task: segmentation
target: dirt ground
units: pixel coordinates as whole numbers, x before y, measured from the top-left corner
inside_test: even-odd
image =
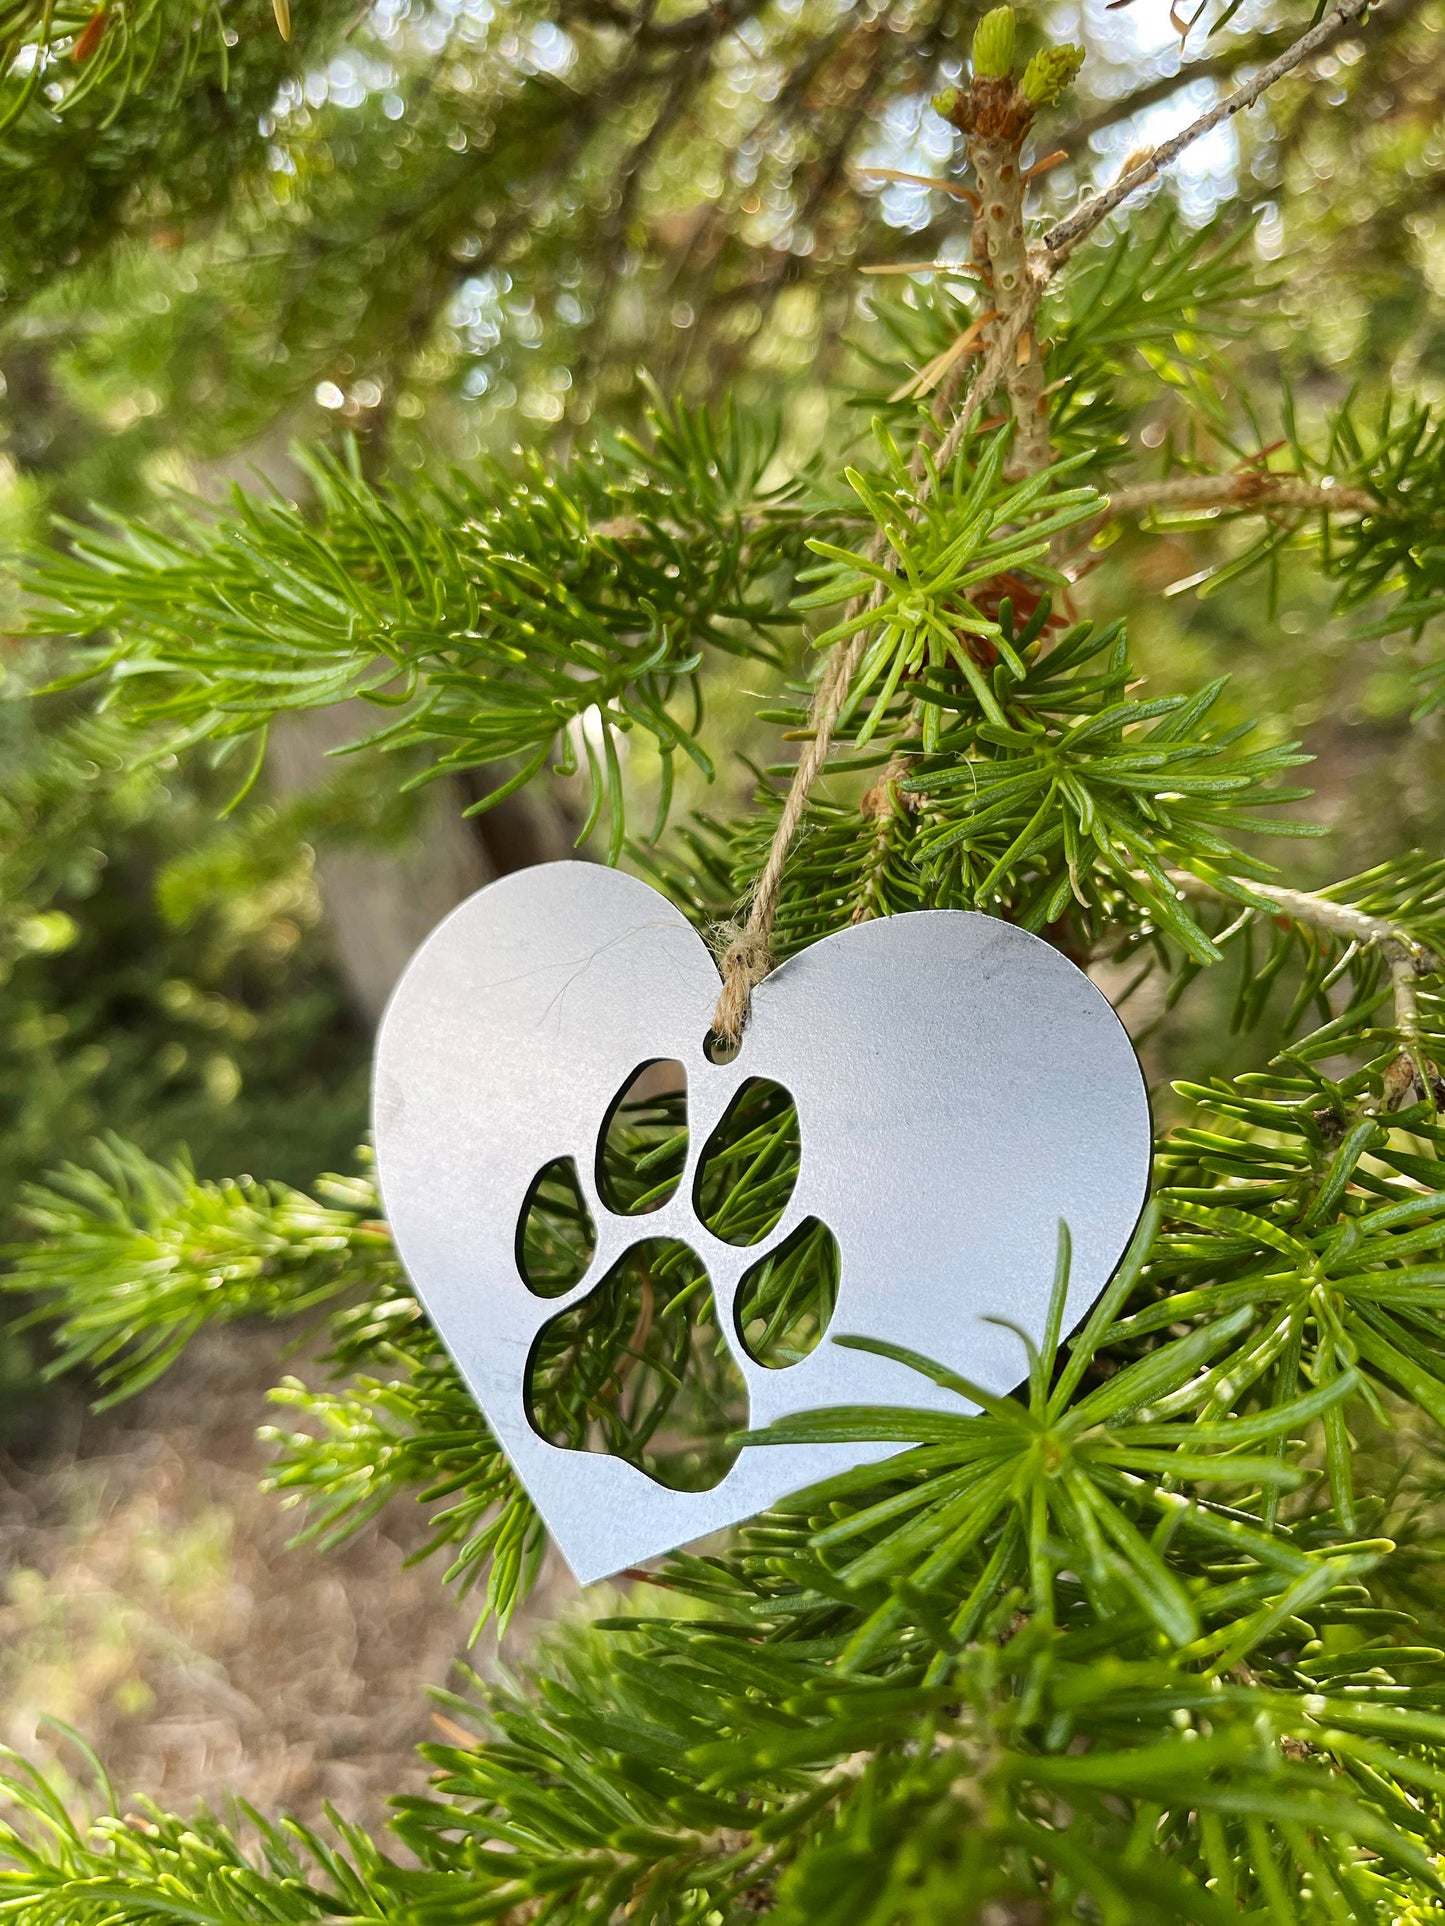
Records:
[[[174,1811],[240,1794],[263,1812],[320,1821],[324,1802],[373,1830],[384,1822],[387,1796],[426,1784],[414,1745],[437,1732],[426,1688],[447,1682],[465,1647],[475,1612],[441,1582],[443,1559],[405,1567],[426,1536],[422,1508],[403,1500],[339,1552],[287,1547],[299,1519],[257,1488],[267,1456],[254,1431],[269,1416],[263,1393],[289,1368],[276,1332],[236,1328],[202,1337],[162,1383],[132,1402],[97,1417],[70,1391],[59,1392],[42,1449],[0,1469],[0,1739],[43,1767],[77,1810],[97,1804],[90,1769],[50,1720],[73,1726],[101,1757],[122,1800],[145,1794]],[[503,1657],[515,1661],[536,1625],[572,1592],[564,1571],[548,1569],[528,1622],[513,1625]],[[486,1634],[468,1658],[483,1673],[497,1663],[496,1643]]]

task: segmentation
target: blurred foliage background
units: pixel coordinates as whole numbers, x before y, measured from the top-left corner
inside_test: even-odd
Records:
[[[779,475],[866,433],[874,361],[903,308],[929,308],[940,277],[869,270],[967,258],[967,209],[929,181],[951,174],[959,138],[928,101],[958,70],[979,11],[956,0],[718,0],[701,8],[659,0],[145,0],[51,5],[18,0],[0,10],[0,535],[13,550],[111,510],[274,489],[305,503],[316,480],[291,447],[327,448],[369,481],[563,453],[583,439],[636,430],[651,377],[664,394],[728,401],[776,441]],[[346,746],[376,725],[365,713],[298,716],[274,733],[262,763],[164,740],[139,764],[87,689],[65,686],[71,646],[34,638],[0,643],[0,1209],[9,1223],[23,1182],[111,1128],[156,1154],[187,1145],[201,1173],[247,1170],[299,1182],[345,1162],[364,1132],[369,1033],[399,963],[448,904],[495,873],[568,850],[586,814],[576,778],[467,819],[488,782],[465,773],[397,799]],[[1285,283],[1267,317],[1244,308],[1229,355],[1189,358],[1144,341],[1138,353],[1181,397],[1176,413],[1151,380],[1118,432],[1142,449],[1247,463],[1283,434],[1285,383],[1306,424],[1356,393],[1363,408],[1445,394],[1445,73],[1436,0],[1382,0],[1366,34],[1342,29],[1309,71],[1197,146],[1156,192],[1156,218],[1235,235]],[[1170,688],[1230,673],[1226,706],[1315,754],[1313,816],[1333,829],[1330,848],[1305,845],[1293,881],[1348,875],[1385,851],[1445,841],[1440,717],[1408,724],[1422,692],[1409,638],[1362,639],[1286,546],[1226,599],[1200,581],[1200,530],[1176,539],[1166,524],[1122,535],[1077,587],[1081,610],[1129,611],[1135,655]],[[1048,131],[1065,155],[1038,184],[1040,210],[1062,211],[1292,38],[1299,24],[1252,0],[1183,19],[1162,0],[1039,6],[1036,29],[1088,47],[1082,81]],[[1171,1070],[1199,1077],[1236,1066],[1224,970],[1180,1014],[1124,1003],[1141,1039],[1168,1028]],[[719,769],[707,805],[724,814],[774,749],[740,667],[711,667],[706,696],[736,755]],[[11,1444],[24,1463],[74,1442],[22,1341],[7,1348]],[[622,773],[643,817],[658,780],[657,756],[635,745]],[[1204,544],[1216,570],[1254,537],[1228,520]],[[1277,399],[1269,418],[1242,419],[1237,384]],[[1185,444],[1202,411],[1215,425],[1211,450]],[[708,787],[688,768],[679,818]]]

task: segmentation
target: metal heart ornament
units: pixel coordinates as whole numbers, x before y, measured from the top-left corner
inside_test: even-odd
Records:
[[[697,1216],[695,1178],[700,1153],[747,1079],[772,1079],[795,1100],[802,1149],[793,1193],[768,1240],[773,1248],[810,1218],[832,1230],[841,1260],[831,1332],[891,1340],[1004,1394],[1026,1374],[1017,1328],[1039,1341],[1044,1330],[1062,1218],[1073,1248],[1066,1330],[1083,1315],[1116,1267],[1144,1206],[1152,1130],[1143,1076],[1123,1026],[1090,980],[1046,941],[983,914],[927,910],[854,925],[784,962],[755,989],[743,1046],[732,1062],[713,1063],[705,1048],[720,981],[712,953],[674,905],[638,879],[600,866],[570,861],[519,871],[471,896],[430,935],[401,978],[380,1028],[375,1069],[375,1129],[380,1188],[401,1259],[431,1319],[577,1578],[587,1583],[759,1512],[789,1493],[895,1449],[857,1444],[746,1448],[711,1491],[670,1490],[624,1459],[550,1443],[528,1418],[528,1371],[543,1328],[590,1293],[641,1239],[677,1237],[706,1264],[721,1329],[746,1384],[752,1428],[807,1410],[857,1404],[959,1409],[958,1400],[899,1363],[825,1340],[789,1369],[760,1368],[734,1322],[738,1283],[760,1253],[715,1237]],[[686,1068],[689,1160],[671,1198],[644,1218],[610,1211],[599,1183],[598,1141],[615,1098],[641,1065],[673,1058]],[[521,1271],[519,1222],[540,1171],[570,1157],[596,1232],[589,1271],[564,1295],[538,1296]]]

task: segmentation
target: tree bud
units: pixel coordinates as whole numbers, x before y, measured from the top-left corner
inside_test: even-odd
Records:
[[[1012,69],[1015,35],[1015,14],[1012,6],[999,6],[984,16],[975,33],[972,50],[973,73],[977,79],[1002,79],[1008,77]]]
[[[1059,101],[1078,73],[1085,56],[1083,47],[1067,43],[1037,52],[1026,66],[1019,88],[1033,108],[1052,107]]]

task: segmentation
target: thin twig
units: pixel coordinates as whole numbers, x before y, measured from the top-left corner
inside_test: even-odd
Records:
[[[1048,276],[1057,270],[1074,248],[1121,204],[1154,179],[1198,139],[1252,105],[1280,79],[1332,39],[1342,26],[1359,18],[1368,10],[1369,0],[1344,0],[1244,85],[1232,92],[1197,120],[1155,148],[1109,188],[1092,196],[1045,234],[1040,251]]]
[[[1360,515],[1379,513],[1382,504],[1366,490],[1325,481],[1314,483],[1295,476],[1248,470],[1226,475],[1188,475],[1116,490],[1110,494],[1103,521],[1146,513],[1154,509],[1197,510],[1234,507],[1259,510],[1286,509]]]
[[[1334,936],[1365,945],[1384,944],[1391,941],[1414,942],[1407,932],[1393,922],[1323,896],[1251,879],[1236,886],[1292,919]],[[1182,895],[1200,900],[1239,902],[1238,898],[1189,871],[1176,869],[1168,871],[1168,880]]]
[[[1105,104],[1072,125],[1066,135],[1076,152],[1083,152],[1096,135],[1172,99],[1176,94],[1205,82],[1230,79],[1243,68],[1267,59],[1292,44],[1287,28],[1279,28],[1226,46],[1216,53],[1184,64],[1172,73],[1163,74]],[[1421,10],[1422,0],[1380,0],[1371,17],[1372,36],[1402,23]],[[1329,39],[1314,51],[1325,52],[1348,37],[1355,23],[1352,18],[1339,21]]]
[[[876,825],[873,839],[863,859],[863,872],[850,922],[856,924],[870,920],[879,912],[880,892],[888,861],[893,823],[909,813],[914,813],[922,806],[924,798],[903,795],[898,786],[910,774],[912,757],[900,746],[894,750],[877,785],[860,801],[860,814],[874,816]]]
[[[1266,90],[1321,46],[1340,25],[1367,12],[1369,0],[1343,0],[1341,4],[1248,82],[1155,149],[1107,190],[1093,196],[1046,232],[1032,256],[1031,280],[1021,289],[1006,330],[1000,330],[999,345],[1008,337],[1010,354],[1029,325],[1049,282],[1082,240],[1118,207],[1217,126],[1255,103]],[[973,417],[1007,367],[1007,355],[987,358],[956,421],[939,451],[938,466],[945,468],[967,434]]]
[[[1442,961],[1400,924],[1323,896],[1251,879],[1236,886],[1245,893],[1260,899],[1290,920],[1359,946],[1377,948],[1388,966],[1394,997],[1396,1026],[1405,1045],[1405,1052],[1417,1066],[1423,1065],[1417,984],[1420,975],[1438,972]],[[1169,881],[1183,896],[1238,905],[1240,898],[1185,870],[1170,870]]]
[[[1008,474],[1015,478],[1040,470],[1052,459],[1042,364],[1031,326],[1038,298],[1023,242],[1025,189],[1034,170],[1021,171],[1020,151],[1026,130],[1021,127],[1012,141],[970,139],[969,154],[987,215],[974,226],[987,254],[986,271],[997,307],[976,319],[959,342],[990,326],[988,354],[963,404],[953,416],[936,461],[943,473],[970,429],[979,407],[1001,380],[1007,387],[1017,427]],[[861,885],[851,919],[856,924],[880,914],[881,886],[887,867],[895,826],[926,805],[922,794],[904,798],[899,786],[910,773],[914,756],[902,745],[895,748],[873,795],[877,829],[864,861]],[[919,704],[914,703],[909,727],[916,730],[920,723]]]

